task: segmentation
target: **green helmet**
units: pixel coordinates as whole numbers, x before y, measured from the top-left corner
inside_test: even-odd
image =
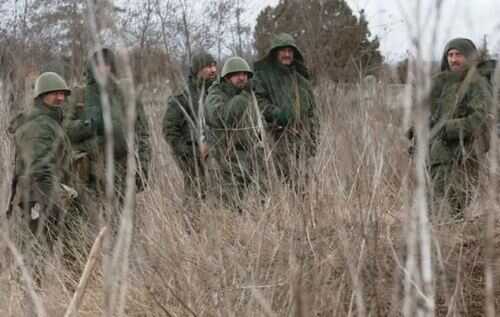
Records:
[[[71,91],[68,87],[64,79],[56,73],[52,72],[45,72],[38,77],[35,82],[34,93],[34,98],[37,98],[42,95],[48,93],[58,91],[64,91],[67,95],[71,95]]]
[[[249,78],[253,76],[253,72],[250,68],[250,67],[246,61],[240,57],[230,57],[225,63],[222,70],[221,77],[225,77],[229,74],[239,72],[245,72],[249,74]]]

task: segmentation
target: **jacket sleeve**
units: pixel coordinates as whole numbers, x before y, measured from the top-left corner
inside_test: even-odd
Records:
[[[77,92],[78,96],[72,97],[69,101],[65,106],[64,111],[64,116],[63,127],[69,138],[72,143],[79,143],[92,137],[95,135],[95,129],[96,127],[95,120],[88,116],[89,115],[81,105],[85,104],[82,97],[83,93],[80,88]]]
[[[273,104],[271,98],[270,93],[265,80],[265,74],[261,71],[257,71],[253,79],[253,83],[254,90],[259,106],[264,117],[267,122],[274,122],[276,114],[279,110],[277,106]]]
[[[224,108],[222,112],[223,118],[225,125],[232,127],[239,122],[247,109],[250,103],[251,97],[248,92],[244,91],[243,92],[235,96],[228,101]]]
[[[192,152],[192,147],[186,144],[183,127],[187,124],[189,124],[181,108],[182,106],[182,96],[170,96],[167,102],[167,108],[163,118],[162,127],[163,136],[165,140],[176,154],[181,156],[188,155]]]
[[[93,125],[91,120],[78,119],[72,120],[68,119],[64,124],[64,129],[70,139],[71,143],[79,143],[93,137],[95,134],[95,125]]]
[[[37,122],[29,123],[29,124],[16,138],[16,142],[22,149],[20,154],[24,163],[29,178],[31,182],[31,194],[32,200],[41,203],[48,203],[47,199],[52,196],[55,189],[55,185],[56,181],[55,176],[57,157],[56,151],[58,146],[56,135],[56,131],[49,124]]]
[[[492,98],[486,86],[479,81],[474,83],[471,83],[470,92],[466,97],[465,101],[467,110],[465,116],[458,118],[448,120],[444,127],[444,134],[447,141],[455,141],[461,138],[470,138],[487,125],[490,116],[492,116]]]
[[[215,90],[211,90],[207,96],[206,105],[206,119],[207,123],[210,128],[220,128],[224,126],[224,99],[222,95]]]

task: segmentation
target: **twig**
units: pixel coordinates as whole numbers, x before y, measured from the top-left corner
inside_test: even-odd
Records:
[[[107,230],[107,227],[102,228],[95,241],[92,247],[86,264],[81,278],[74,295],[66,312],[64,316],[69,317],[73,316],[79,309],[84,297],[88,284],[89,279],[97,261],[98,253],[101,248],[103,238]]]
[[[152,266],[153,271],[159,276],[163,284],[171,293],[174,298],[194,317],[196,317],[198,316],[182,299],[177,295],[173,289],[169,284],[164,278],[163,276],[155,266]]]
[[[3,233],[2,237],[13,256],[17,264],[21,270],[22,276],[25,282],[27,289],[35,308],[37,316],[42,317],[46,317],[47,315],[42,302],[40,298],[34,289],[32,277],[30,275],[22,258],[22,256],[12,242],[11,242],[6,233]]]

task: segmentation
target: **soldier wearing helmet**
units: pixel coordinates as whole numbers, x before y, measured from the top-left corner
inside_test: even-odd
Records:
[[[69,209],[72,199],[76,198],[77,194],[73,188],[70,176],[71,152],[70,142],[62,126],[63,112],[63,106],[67,97],[72,93],[63,78],[52,72],[45,72],[38,77],[35,84],[34,106],[29,112],[18,115],[10,124],[9,131],[14,136],[15,150],[15,169],[11,200],[9,206],[8,214],[20,219],[26,219],[22,223],[27,224],[32,234],[37,237],[42,245],[46,244],[51,247],[63,228],[64,218]]]
[[[239,209],[239,203],[246,188],[253,184],[260,186],[261,182],[257,179],[262,168],[262,146],[261,129],[259,129],[259,113],[251,87],[250,82],[253,72],[246,61],[239,57],[232,57],[227,60],[222,69],[221,78],[210,87],[206,105],[206,115],[211,137],[210,143],[214,149],[215,157],[219,165],[222,179],[221,186],[221,192],[225,201],[231,203],[233,208]]]

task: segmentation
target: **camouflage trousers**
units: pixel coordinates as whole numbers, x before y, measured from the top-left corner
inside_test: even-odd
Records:
[[[430,173],[432,184],[432,190],[431,194],[432,198],[432,202],[431,211],[433,216],[438,216],[447,214],[453,217],[460,218],[464,218],[464,210],[476,197],[478,193],[481,165],[479,161],[470,159],[470,160],[452,162],[452,164],[439,164],[431,166]]]
[[[192,199],[194,200],[205,199],[207,192],[207,179],[206,170],[204,164],[198,156],[192,156],[187,158],[185,157],[176,157],[176,161],[183,175],[184,183],[185,199],[188,200]]]
[[[56,190],[57,194],[54,194],[53,198],[39,202],[28,197],[22,197],[25,193],[19,186],[14,197],[13,209],[10,215],[9,221],[13,230],[11,236],[24,255],[27,267],[32,273],[36,282],[40,285],[46,261],[57,253],[56,248],[60,245],[63,264],[72,271],[79,273],[75,263],[75,254],[86,252],[82,248],[83,240],[80,236],[82,225],[85,221],[85,216],[77,206],[77,197],[63,190]]]
[[[290,131],[286,131],[280,134],[274,134],[274,141],[271,146],[273,162],[277,172],[278,177],[283,181],[291,185],[296,192],[300,193],[305,191],[305,187],[310,179],[310,160],[315,154],[314,146],[311,140],[308,139]]]
[[[266,187],[265,182],[266,174],[263,162],[263,150],[257,146],[251,150],[240,150],[236,149],[223,151],[219,150],[216,154],[216,159],[218,166],[216,181],[218,185],[218,196],[231,210],[241,211],[241,203],[245,195],[245,192],[251,188],[260,193],[265,192]]]

